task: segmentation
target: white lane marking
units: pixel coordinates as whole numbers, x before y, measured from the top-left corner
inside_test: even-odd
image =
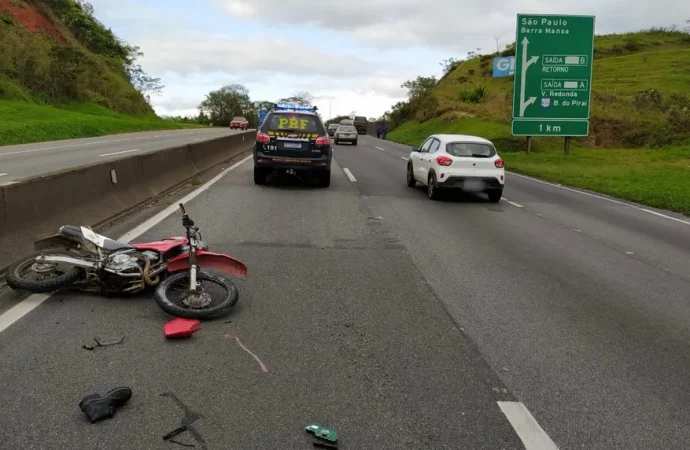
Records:
[[[353,174],[351,172],[348,168],[343,168],[343,170],[347,176],[350,180],[351,182],[355,182],[357,181]]]
[[[581,232],[581,230],[579,229],[574,229],[575,232]]]
[[[102,157],[108,156],[121,154],[139,151],[142,149],[132,149],[123,151],[109,153],[98,155]]]
[[[402,160],[408,161],[408,158],[406,157],[401,157],[401,159],[404,159]]]
[[[502,411],[509,421],[524,444],[526,450],[558,450],[558,448],[534,418],[524,404],[520,402],[511,402],[499,401],[498,404]]]
[[[502,200],[503,200],[507,203],[515,207],[519,208],[523,208],[523,205],[520,204],[509,200],[507,198],[503,197]]]
[[[380,151],[384,151],[385,153],[385,149],[384,149],[380,147],[375,146],[374,148],[380,150]]]
[[[627,251],[626,254],[630,255],[634,255],[634,252],[631,252]]]
[[[0,176],[5,176],[9,174],[6,173],[0,173]]]
[[[128,242],[146,232],[152,228],[174,212],[179,210],[178,203],[187,203],[209,188],[227,174],[242,164],[252,159],[253,155],[249,155],[224,171],[178,201],[174,204],[167,207],[163,210],[138,226],[119,237],[118,240],[122,242]],[[52,294],[33,294],[7,311],[0,315],[0,332],[1,332],[30,312],[50,297]]]
[[[51,296],[51,294],[33,294],[2,314],[0,317],[0,333],[37,307]]]
[[[512,172],[508,172],[512,175],[527,179],[536,182],[552,186],[561,189],[600,199],[613,203],[633,208],[644,212],[687,225],[690,225],[690,221],[688,221],[650,210],[633,204],[617,200],[594,194],[580,190],[541,180]]]
[[[154,216],[150,218],[138,226],[119,237],[117,240],[121,242],[129,242],[152,228],[174,212],[179,210],[178,203],[187,203],[208,189],[231,171],[253,158],[253,155],[248,155],[247,157],[229,167],[200,187],[181,199],[174,204],[169,206]]]
[[[106,140],[102,140],[94,142],[66,145],[46,147],[35,149],[1,153],[0,156],[16,155],[21,154],[32,153],[51,150],[67,148],[83,147],[92,145],[107,144],[115,142],[120,142],[136,140],[141,140],[175,136],[175,134],[193,134],[197,132],[182,131],[182,132],[169,135],[162,135],[148,136],[129,138]]]

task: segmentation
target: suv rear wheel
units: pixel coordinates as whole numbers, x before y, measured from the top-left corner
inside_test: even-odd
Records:
[[[267,171],[263,168],[255,167],[254,170],[254,183],[257,185],[262,185],[266,184],[267,175],[268,175]]]
[[[331,172],[330,170],[326,170],[319,173],[318,174],[319,179],[318,183],[320,187],[329,187],[330,185]]]

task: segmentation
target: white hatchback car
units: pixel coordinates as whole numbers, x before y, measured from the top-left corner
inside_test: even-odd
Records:
[[[417,182],[426,185],[429,198],[437,200],[439,190],[449,188],[472,192],[486,192],[491,202],[500,202],[505,182],[504,163],[497,153],[496,149],[492,142],[484,138],[468,135],[446,134],[430,135],[419,148],[413,148],[410,154],[407,166],[407,185],[411,187],[415,186]]]

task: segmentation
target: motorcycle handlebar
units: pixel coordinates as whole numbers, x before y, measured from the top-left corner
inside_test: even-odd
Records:
[[[183,204],[181,203],[179,203],[179,207],[183,215],[186,215],[186,212]]]

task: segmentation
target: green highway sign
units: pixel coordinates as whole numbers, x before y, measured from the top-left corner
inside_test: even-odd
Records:
[[[537,14],[518,14],[517,19],[512,134],[518,136],[588,136],[589,130],[594,41],[594,16],[576,16]]]

